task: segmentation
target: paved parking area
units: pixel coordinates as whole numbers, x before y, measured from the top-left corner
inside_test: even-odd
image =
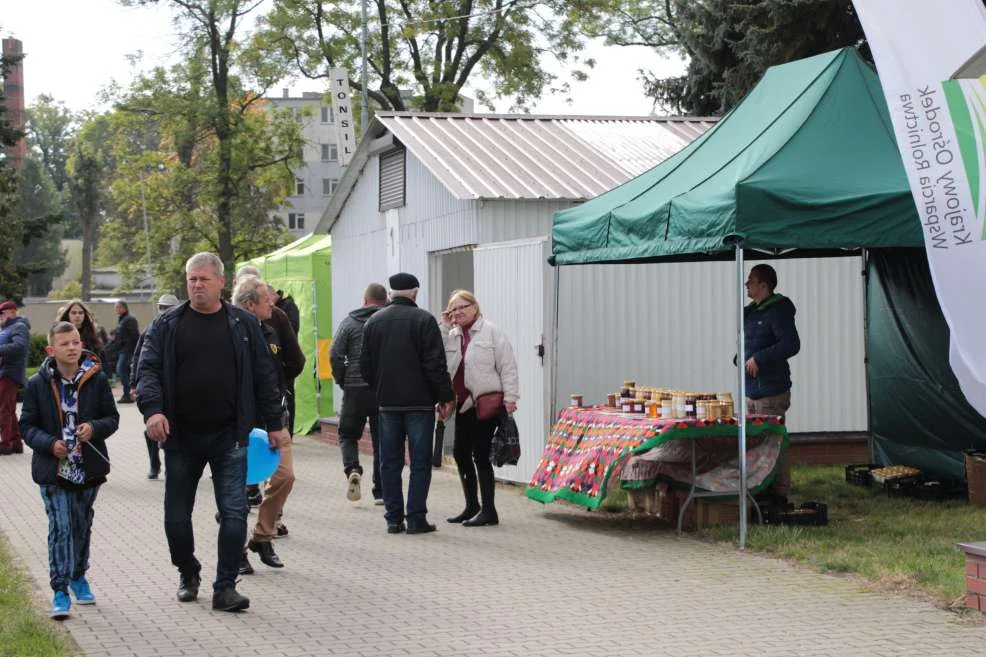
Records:
[[[170,565],[162,524],[163,483],[146,480],[147,463],[138,414],[134,406],[121,406],[121,431],[109,441],[113,471],[97,502],[90,579],[99,604],[80,608],[64,624],[86,657],[248,655],[287,657],[340,655],[371,656],[700,656],[814,657],[931,655],[953,657],[986,655],[986,627],[916,600],[863,590],[856,580],[817,574],[782,562],[684,538],[651,523],[637,523],[559,505],[543,506],[525,499],[519,486],[499,488],[500,527],[470,529],[446,524],[443,519],[462,510],[456,475],[447,468],[434,474],[429,506],[440,531],[423,536],[387,535],[381,507],[374,507],[366,485],[362,501],[347,503],[338,449],[307,437],[295,440],[297,483],[284,515],[291,535],[275,544],[287,568],[273,571],[252,558],[257,574],[243,578],[238,590],[251,597],[251,610],[241,614],[212,612],[206,586],[198,603],[183,604],[174,599],[178,576]],[[3,484],[0,527],[37,586],[37,608],[46,610],[51,598],[47,585],[46,521],[39,494],[29,475],[30,454],[0,457],[0,480]],[[195,517],[198,551],[207,581],[214,575],[216,540],[211,481],[202,480]]]

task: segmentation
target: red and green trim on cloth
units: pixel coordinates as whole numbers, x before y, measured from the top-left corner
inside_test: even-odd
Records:
[[[645,452],[667,441],[695,439],[707,436],[734,436],[738,434],[738,424],[734,418],[700,420],[695,418],[663,419],[627,415],[606,407],[581,408],[567,407],[559,413],[558,420],[552,428],[542,457],[525,493],[528,498],[544,503],[549,503],[559,499],[592,509],[597,509],[606,496],[608,483],[614,478],[618,481],[626,462],[632,455]],[[747,436],[751,437],[769,433],[781,434],[784,449],[789,441],[783,418],[772,416],[754,416],[747,419]],[[771,477],[758,488],[765,488]]]

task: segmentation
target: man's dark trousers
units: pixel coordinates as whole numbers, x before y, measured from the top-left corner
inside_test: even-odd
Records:
[[[379,411],[379,443],[385,517],[388,525],[396,525],[405,520],[405,510],[402,481],[405,435],[409,446],[410,468],[406,513],[407,526],[414,526],[425,522],[427,510],[426,502],[430,486],[432,471],[431,459],[435,421],[435,412],[430,411]]]
[[[165,482],[165,529],[173,564],[184,574],[199,573],[201,565],[195,555],[192,515],[198,484],[206,464],[210,467],[216,503],[220,516],[218,548],[219,554],[214,590],[219,591],[234,586],[237,578],[240,558],[246,540],[248,508],[245,491],[247,464],[247,449],[236,444],[232,430],[224,430],[213,434],[197,435],[183,434],[179,442],[169,443],[177,438],[172,437],[165,444],[165,464],[167,471]]]
[[[338,428],[339,441],[346,477],[353,471],[358,471],[362,477],[364,471],[359,462],[358,442],[362,437],[365,424],[369,421],[373,455],[373,483],[372,494],[375,499],[381,498],[380,462],[378,424],[378,407],[375,393],[367,386],[345,387]]]

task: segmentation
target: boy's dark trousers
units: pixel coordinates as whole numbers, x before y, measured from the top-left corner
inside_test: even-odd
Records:
[[[84,576],[88,570],[92,524],[94,512],[93,507],[99,489],[99,485],[83,490],[68,490],[55,485],[41,485],[41,493],[49,523],[48,543],[50,582],[53,591],[67,591],[70,581]]]

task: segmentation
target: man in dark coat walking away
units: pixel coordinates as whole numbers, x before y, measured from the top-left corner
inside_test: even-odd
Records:
[[[361,497],[361,479],[364,472],[359,460],[358,442],[362,436],[365,425],[369,421],[373,454],[373,480],[372,494],[377,504],[383,503],[380,481],[378,430],[378,407],[374,391],[362,377],[359,364],[362,346],[362,333],[366,321],[388,303],[386,289],[380,284],[372,283],[366,289],[363,296],[363,306],[352,311],[340,324],[335,333],[330,353],[330,360],[333,378],[343,389],[343,402],[339,418],[338,433],[345,474],[347,478],[347,500],[356,501]]]
[[[454,393],[446,365],[443,339],[435,317],[415,304],[419,285],[417,278],[407,272],[390,276],[391,304],[368,319],[364,327],[360,367],[363,378],[376,393],[379,406],[379,440],[381,476],[388,533],[422,534],[436,531],[435,525],[426,521],[426,502],[431,480],[431,460],[436,404],[443,420],[454,411]],[[402,476],[405,435],[409,446],[410,472],[406,511],[404,503]]]
[[[115,311],[118,316],[118,322],[113,339],[112,351],[115,355],[116,361],[116,373],[122,387],[122,394],[116,403],[134,403],[131,394],[131,363],[140,335],[139,325],[135,317],[129,313],[129,308],[126,302],[118,301],[115,305]]]
[[[744,310],[746,407],[747,413],[754,414],[784,416],[790,407],[792,382],[788,360],[800,351],[800,341],[794,318],[797,310],[790,299],[776,292],[777,273],[770,265],[758,264],[751,269],[746,285],[747,293],[752,301]],[[785,454],[778,466],[778,473],[772,489],[778,495],[787,495],[790,487],[789,463]]]

